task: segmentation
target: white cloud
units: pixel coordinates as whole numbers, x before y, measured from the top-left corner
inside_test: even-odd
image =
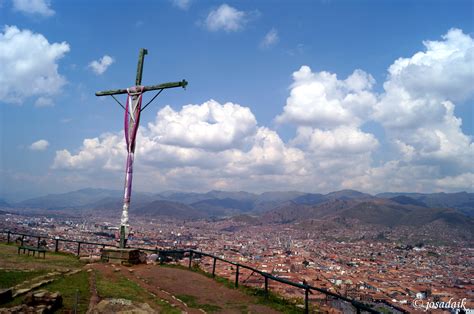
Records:
[[[160,141],[160,143],[182,147],[195,147],[207,150],[222,150],[239,146],[242,140],[255,132],[256,126],[256,121],[254,116],[248,108],[232,103],[220,104],[213,99],[200,105],[192,105],[184,106],[180,112],[176,112],[168,106],[158,112],[155,123],[150,123],[149,128],[153,136]]]
[[[368,114],[372,109],[376,102],[376,98],[374,94],[371,90],[375,81],[371,75],[366,73],[361,70],[356,70],[345,80],[339,80],[336,75],[328,72],[312,72],[311,68],[307,66],[302,66],[299,70],[293,73],[294,82],[283,113],[275,119],[280,123],[294,123],[298,125],[303,125],[314,126],[320,128],[331,128],[343,125],[349,125],[358,126],[368,119]]]
[[[104,55],[103,57],[98,60],[93,60],[95,61],[90,62],[88,66],[92,69],[95,74],[100,75],[104,73],[108,68],[111,65],[116,61],[111,57],[107,55]]]
[[[36,100],[35,105],[35,106],[40,107],[49,107],[54,106],[54,103],[52,99],[48,97],[40,97]]]
[[[297,136],[293,141],[293,143],[299,146],[306,146],[314,153],[320,155],[332,155],[336,154],[340,155],[349,154],[364,154],[375,150],[378,146],[378,141],[373,134],[362,132],[360,129],[349,126],[343,126],[332,130],[327,130],[313,129],[309,127],[300,127],[297,131]]]
[[[305,174],[304,155],[300,149],[290,147],[282,141],[276,132],[263,127],[257,127],[255,117],[248,108],[232,103],[221,104],[211,100],[200,105],[185,105],[179,112],[166,107],[158,112],[156,121],[140,128],[137,139],[136,163],[135,170],[144,179],[162,183],[175,188],[197,184],[193,188],[242,187],[248,184],[257,176],[265,176],[267,180],[287,184],[293,176]],[[126,150],[122,132],[104,134],[97,138],[86,139],[76,153],[65,150],[57,151],[52,168],[77,173],[89,172],[93,173],[104,172],[117,174],[117,179],[121,176]]]
[[[135,170],[140,181],[135,181],[138,189],[150,189],[150,183],[154,189],[165,188],[204,190],[217,188],[224,189],[242,189],[258,191],[276,189],[296,189],[307,190],[309,185],[316,189],[325,190],[334,189],[348,176],[359,176],[365,173],[370,165],[370,153],[378,143],[372,136],[364,133],[357,129],[345,128],[335,129],[333,133],[316,130],[310,135],[313,140],[307,145],[285,143],[275,131],[262,126],[258,126],[254,116],[248,108],[232,103],[221,104],[211,100],[199,105],[187,105],[177,112],[168,106],[159,111],[155,121],[141,127],[138,133]],[[114,182],[121,182],[125,155],[125,145],[122,132],[104,134],[97,138],[86,139],[77,152],[62,150],[56,152],[53,168],[77,175],[84,173],[94,174],[103,173],[102,177],[109,177],[114,174]],[[321,136],[330,138],[333,142],[322,143]],[[343,136],[342,140],[337,136]]]
[[[395,145],[403,160],[416,164],[436,165],[440,176],[455,177],[465,172],[474,172],[474,145],[470,136],[463,133],[461,127],[462,121],[454,115],[455,102],[467,99],[474,95],[474,69],[472,61],[474,60],[474,41],[470,36],[457,29],[450,29],[441,41],[424,41],[426,51],[416,53],[411,58],[401,58],[397,60],[390,66],[388,79],[384,85],[385,92],[377,104],[373,115],[374,119],[382,124],[388,137]]]
[[[28,30],[20,30],[15,26],[5,26],[3,33],[0,33],[0,77],[0,98],[5,102],[19,104],[29,97],[51,97],[57,94],[66,82],[65,78],[58,73],[58,60],[62,58],[70,49],[66,42],[50,44],[43,35],[34,33]]]
[[[466,189],[471,191],[474,190],[474,175],[473,171],[468,173],[463,173],[459,175],[455,176],[449,176],[436,180],[436,185],[442,190],[461,190]]]
[[[243,29],[248,20],[249,13],[242,11],[237,10],[237,9],[226,4],[223,4],[216,9],[211,11],[210,12],[205,21],[205,25],[208,30],[212,31],[216,31],[223,30],[227,32],[238,31]]]
[[[474,58],[474,45],[473,40],[469,35],[465,34],[459,29],[450,29],[443,37],[443,41],[425,41],[424,44],[426,51],[419,52],[408,58],[400,58],[393,63],[389,69],[389,79],[384,86],[387,91],[399,89],[403,89],[413,98],[447,99],[453,101],[458,101],[463,100],[471,96],[474,92],[474,68],[473,64]]]
[[[50,0],[13,0],[13,9],[20,12],[28,14],[37,14],[45,17],[49,17],[55,15],[55,11],[50,8]]]
[[[41,139],[31,144],[29,148],[32,150],[37,151],[41,151],[46,150],[49,145],[49,143],[47,140]]]
[[[267,48],[269,48],[273,46],[278,43],[279,39],[278,32],[275,28],[273,28],[265,35],[260,44],[260,47],[264,49]]]
[[[183,10],[188,10],[191,4],[191,0],[171,0],[172,4],[177,7]]]

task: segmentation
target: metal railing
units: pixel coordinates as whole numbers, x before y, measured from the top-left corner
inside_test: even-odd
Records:
[[[165,250],[134,247],[136,249],[155,253],[162,257],[168,256],[174,254],[178,254],[184,256],[187,252],[189,259],[188,268],[192,269],[192,264],[194,257],[199,258],[203,256],[208,257],[213,259],[211,276],[215,278],[216,272],[216,265],[218,260],[236,267],[234,286],[237,288],[239,284],[240,269],[246,269],[260,275],[264,278],[264,293],[267,298],[269,294],[269,282],[270,280],[304,290],[304,313],[309,313],[309,294],[315,291],[334,298],[340,301],[346,302],[354,307],[357,313],[367,312],[370,313],[380,313],[380,312],[361,302],[346,297],[322,288],[315,287],[304,282],[302,283],[294,282],[257,269],[250,266],[231,261],[212,254],[190,249]],[[117,247],[117,246],[109,244],[91,242],[78,240],[64,239],[57,237],[50,237],[47,235],[35,235],[18,232],[13,232],[8,230],[0,232],[7,235],[7,244],[12,242],[11,236],[16,235],[21,236],[21,246],[23,244],[25,237],[33,238],[37,238],[37,246],[40,246],[41,239],[45,239],[55,240],[55,252],[59,251],[59,242],[64,242],[77,243],[77,250],[76,255],[80,257],[81,244],[101,246],[102,248],[109,247]],[[407,312],[402,309],[397,309],[402,312]]]

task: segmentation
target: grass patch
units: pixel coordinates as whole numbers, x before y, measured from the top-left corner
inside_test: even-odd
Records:
[[[45,270],[24,271],[18,270],[0,270],[0,288],[9,288],[14,286],[23,282],[45,274],[48,272]]]
[[[96,285],[98,294],[102,298],[125,298],[137,302],[145,302],[144,292],[145,290],[136,283],[127,279],[123,275],[118,274],[114,281],[109,279],[111,278],[107,278],[100,273],[96,271]]]
[[[68,313],[74,309],[76,305],[76,293],[78,298],[77,303],[77,313],[85,313],[88,308],[91,295],[90,296],[89,281],[89,277],[87,272],[82,271],[78,273],[68,276],[64,276],[45,286],[40,289],[45,289],[51,292],[59,291],[63,298],[63,308],[59,311],[60,313],[64,312]]]
[[[196,297],[189,295],[184,294],[182,295],[176,295],[176,297],[186,303],[189,307],[194,308],[198,308],[203,310],[207,312],[215,312],[220,310],[223,309],[219,306],[211,304],[201,304],[197,302]]]
[[[303,312],[303,310],[295,306],[296,303],[303,303],[302,300],[294,300],[294,302],[282,297],[279,295],[270,291],[268,292],[268,296],[266,296],[264,289],[255,288],[253,287],[244,286],[240,287],[239,285],[239,289],[243,290],[246,294],[254,296],[257,298],[257,303],[268,306],[276,310],[284,313],[293,314],[299,314]]]
[[[0,243],[0,254],[2,257],[0,260],[0,267],[7,268],[36,269],[34,270],[43,269],[48,269],[63,268],[74,269],[82,267],[85,263],[80,261],[75,255],[67,253],[55,253],[47,250],[45,259],[21,253],[19,255],[17,250],[18,246],[13,244],[6,244]]]

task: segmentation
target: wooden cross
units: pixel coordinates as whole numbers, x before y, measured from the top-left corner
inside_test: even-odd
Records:
[[[147,50],[140,48],[135,86],[126,89],[122,89],[102,91],[95,93],[96,96],[111,96],[125,109],[125,134],[128,156],[127,155],[126,171],[124,193],[124,201],[121,220],[120,231],[120,248],[125,248],[127,240],[129,225],[128,213],[130,204],[131,193],[133,172],[133,165],[135,146],[136,136],[139,124],[140,116],[141,111],[147,107],[164,89],[179,87],[185,88],[189,82],[185,81],[164,83],[157,85],[145,86],[141,86],[144,60]],[[158,90],[157,94],[142,108],[141,106],[143,92]],[[128,94],[125,107],[113,96],[119,94]]]

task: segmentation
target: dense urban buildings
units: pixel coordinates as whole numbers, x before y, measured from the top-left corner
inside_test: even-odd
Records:
[[[129,245],[148,249],[191,248],[213,254],[231,261],[235,261],[295,282],[303,282],[364,302],[382,302],[412,312],[414,300],[460,301],[466,299],[466,306],[472,308],[474,286],[473,279],[473,248],[467,243],[453,243],[449,245],[436,245],[420,242],[414,245],[406,244],[403,239],[409,238],[410,228],[398,229],[396,234],[383,229],[361,227],[355,231],[351,228],[303,230],[294,225],[276,224],[254,224],[249,222],[250,216],[239,216],[233,218],[208,220],[146,219],[136,219],[132,221],[133,231],[129,239]],[[0,229],[50,237],[46,244],[54,250],[54,238],[81,240],[87,242],[117,245],[117,221],[93,218],[28,216],[12,214],[3,214]],[[270,289],[289,298],[302,298],[302,293],[299,289],[270,281]],[[263,277],[241,269],[241,284],[263,287]],[[222,277],[233,278],[236,268],[218,261],[215,272]],[[80,256],[99,255],[101,246],[82,245]],[[310,301],[325,307],[331,304],[325,295],[315,293],[310,296]],[[212,258],[198,258],[194,260],[196,266],[208,271],[212,270]],[[61,242],[60,250],[77,254],[77,243]],[[35,244],[36,238],[23,238]],[[180,263],[187,264],[188,260],[184,259]]]

